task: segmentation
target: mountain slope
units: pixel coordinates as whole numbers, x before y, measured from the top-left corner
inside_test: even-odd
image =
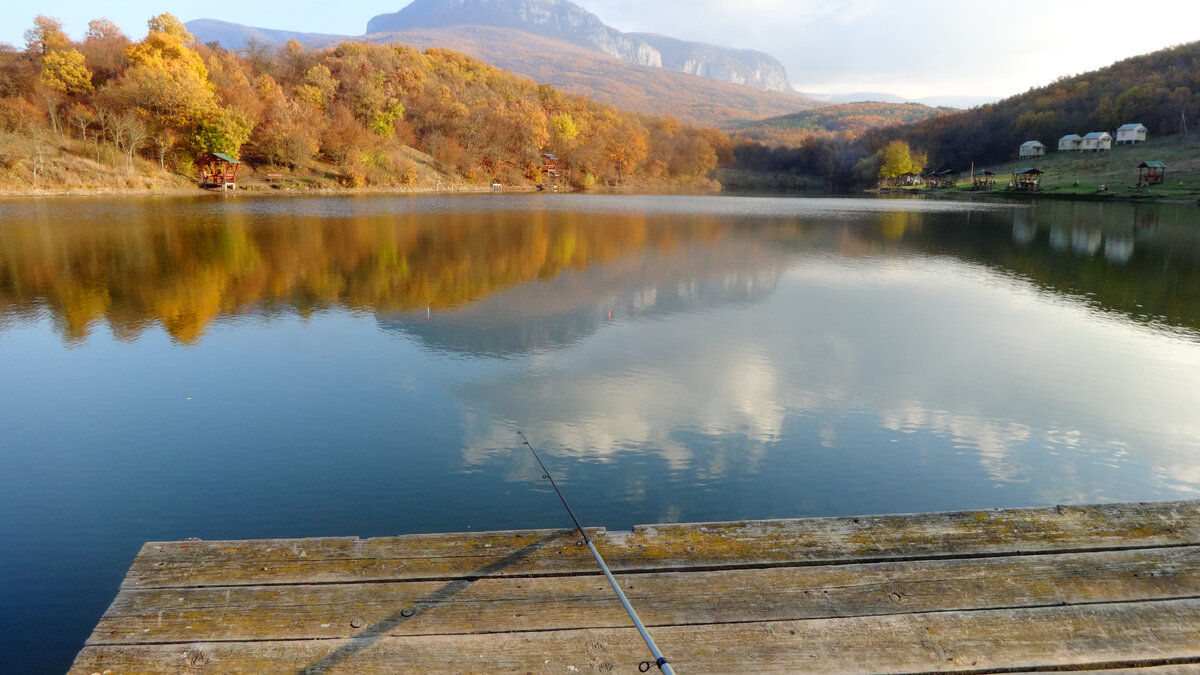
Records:
[[[414,0],[411,4],[394,13],[376,16],[368,22],[367,34],[433,28],[438,29],[469,25],[514,29],[592,49],[638,65],[665,68],[721,81],[750,85],[769,90],[787,92],[792,91],[784,68],[776,59],[762,52],[734,49],[651,34],[627,34],[608,26],[597,16],[568,0]]]
[[[218,42],[227,49],[243,48],[249,39],[268,46],[294,38],[309,47],[328,47],[347,41],[398,43],[419,48],[444,47],[470,55],[495,66],[578,95],[586,96],[624,109],[656,115],[670,114],[687,123],[727,128],[744,121],[787,114],[816,107],[819,103],[795,93],[773,91],[711,80],[661,68],[640,66],[590,49],[512,29],[474,26],[457,26],[439,29],[417,29],[355,37],[297,33],[245,26],[207,19],[190,21],[186,25],[200,43]]]

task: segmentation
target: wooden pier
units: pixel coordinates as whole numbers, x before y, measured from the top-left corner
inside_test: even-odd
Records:
[[[1159,675],[1200,672],[1200,501],[636,527],[632,532],[588,531],[677,673],[994,673],[1074,671]],[[160,542],[143,545],[114,601],[77,657],[70,673],[400,673],[404,672],[635,673],[648,652],[588,552],[565,530],[281,540]]]

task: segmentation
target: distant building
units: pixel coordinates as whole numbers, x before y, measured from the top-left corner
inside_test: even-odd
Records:
[[[1044,156],[1046,151],[1045,145],[1036,140],[1030,140],[1022,144],[1019,149],[1019,157],[1024,158]]]
[[[1082,137],[1077,134],[1069,134],[1059,139],[1058,144],[1058,152],[1076,151],[1077,152],[1082,150]]]
[[[1116,141],[1117,145],[1129,144],[1133,144],[1146,141],[1147,137],[1147,128],[1143,125],[1139,123],[1121,125],[1117,130]]]
[[[1083,136],[1081,150],[1084,152],[1093,152],[1106,151],[1110,150],[1113,138],[1108,132],[1092,132]]]

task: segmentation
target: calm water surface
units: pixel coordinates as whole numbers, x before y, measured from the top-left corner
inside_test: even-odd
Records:
[[[12,672],[64,671],[109,602],[140,544],[152,540],[361,535],[565,526],[565,516],[515,434],[522,429],[542,452],[585,523],[619,530],[639,523],[836,515],[1196,497],[1200,475],[1200,208],[1075,204],[949,204],[923,201],[560,195],[490,195],[461,197],[64,199],[0,202],[0,648]]]

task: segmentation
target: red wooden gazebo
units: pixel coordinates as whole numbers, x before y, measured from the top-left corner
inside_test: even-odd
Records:
[[[228,155],[221,153],[209,153],[198,158],[195,162],[201,172],[201,188],[217,187],[225,189],[236,189],[236,173],[242,162]]]
[[[1138,166],[1139,170],[1139,185],[1162,184],[1165,180],[1165,172],[1166,168],[1164,163],[1160,161],[1145,161]]]
[[[1013,172],[1010,186],[1014,189],[1036,191],[1041,189],[1040,183],[1044,172],[1035,168],[1025,168]]]

